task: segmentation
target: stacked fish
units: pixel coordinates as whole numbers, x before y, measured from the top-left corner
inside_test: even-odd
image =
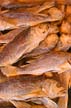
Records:
[[[71,108],[69,95],[68,92],[71,86],[71,0],[0,0],[0,108]]]

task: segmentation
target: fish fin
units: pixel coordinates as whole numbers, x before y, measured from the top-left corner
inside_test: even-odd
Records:
[[[58,103],[58,107],[61,108],[67,108],[68,98],[68,93],[66,93],[66,95],[62,97],[59,98]]]
[[[31,105],[23,101],[19,101],[11,100],[13,101],[9,101],[17,108],[31,108]]]
[[[55,4],[55,2],[53,1],[51,2],[44,2],[43,5],[41,5],[36,11],[35,10],[36,14],[41,12],[54,6]]]
[[[39,97],[43,97],[47,95],[40,89],[39,89],[37,90],[36,90],[28,94],[22,96],[22,99],[26,100],[27,99]]]
[[[65,72],[71,70],[71,65],[67,62],[63,63],[63,64],[59,66],[61,70],[59,73]]]
[[[42,103],[43,103],[46,108],[58,108],[58,105],[52,100],[46,97],[42,97],[44,98],[39,98]]]

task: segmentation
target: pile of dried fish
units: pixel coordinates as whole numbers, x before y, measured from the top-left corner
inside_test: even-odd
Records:
[[[0,0],[0,108],[53,108],[71,108],[70,101],[71,101],[70,96],[68,92],[71,86],[71,0]]]

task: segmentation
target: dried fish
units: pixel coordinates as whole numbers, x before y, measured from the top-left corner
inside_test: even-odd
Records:
[[[57,106],[55,102],[50,99],[51,98],[60,97],[64,96],[65,95],[65,91],[63,87],[60,85],[60,87],[57,86],[58,85],[57,81],[49,79],[49,80],[45,78],[47,77],[42,76],[38,77],[32,76],[20,76],[22,77],[9,78],[4,82],[0,83],[1,90],[0,91],[0,99],[3,101],[8,101],[13,103],[15,101],[24,101],[25,99],[25,102],[27,98],[28,99],[35,97],[33,98],[40,98],[41,102],[43,102],[43,104],[47,107],[51,106],[51,108],[54,108],[55,105],[55,108],[57,108]],[[52,97],[48,94],[52,94],[51,93],[48,93],[47,90],[49,90],[49,87],[53,87],[52,88],[54,91],[54,93],[52,90],[53,97]],[[56,86],[55,91],[54,89],[53,84],[54,81]],[[21,102],[17,103],[20,104],[20,103]],[[40,86],[39,84],[40,82]]]
[[[48,15],[36,14],[38,15],[26,12],[24,13],[9,13],[11,14],[5,13],[5,15],[3,14],[4,15],[0,15],[0,23],[1,27],[0,25],[0,31],[6,30],[13,29],[17,28],[21,26],[22,27],[27,27],[36,25],[40,23],[47,22],[51,21],[52,19],[47,16]]]
[[[0,31],[9,29],[13,29],[17,28],[21,26],[21,27],[34,26],[41,23],[46,22],[50,22],[62,20],[63,16],[63,14],[61,13],[62,12],[56,9],[56,10],[55,12],[55,8],[52,8],[51,10],[51,7],[48,11],[48,14],[50,15],[43,14],[39,13],[41,14],[36,14],[29,12],[22,12],[24,13],[16,12],[8,12],[4,13],[1,15],[0,16]],[[52,13],[54,14],[51,14]]]
[[[59,39],[57,35],[55,34],[51,34],[47,36],[44,40],[45,41],[42,41],[38,47],[30,53],[27,54],[22,57],[31,57],[36,56],[41,54],[46,53],[53,49],[56,45]]]
[[[46,36],[47,36],[48,32],[48,28],[47,24],[43,24],[30,28],[30,31],[29,28],[25,30],[17,36],[14,38],[14,40],[7,44],[4,48],[0,54],[0,66],[4,66],[15,63],[22,55],[32,51],[34,49],[38,46],[41,41],[43,41]],[[38,28],[38,32],[37,30]]]
[[[0,0],[0,107],[3,108],[15,108],[13,107],[20,108],[69,108],[71,107],[70,103],[71,99],[70,97],[71,79],[71,0]]]
[[[37,75],[42,75],[44,73],[52,71],[50,72],[56,72],[60,73],[64,72],[71,71],[71,66],[70,61],[71,57],[71,53],[63,52],[51,52],[49,53],[44,54],[39,57],[38,57],[33,61],[31,63],[24,67],[15,67],[11,66],[1,67],[1,72],[8,77],[11,76],[22,75],[26,74]]]
[[[39,44],[39,46],[36,47],[33,51],[24,55],[23,56],[24,59],[25,57],[36,56],[43,53],[48,52],[51,49],[55,47],[56,44],[56,45],[59,39],[58,39],[58,36],[57,35],[53,35],[59,32],[59,30],[57,26],[52,24],[48,24],[48,34],[46,38]],[[53,47],[51,48],[52,44],[53,43]],[[48,42],[48,40],[50,41]],[[53,34],[51,35],[51,34]],[[53,42],[51,43],[51,42]],[[47,40],[47,41],[46,40]],[[50,43],[51,43],[51,44]],[[43,50],[44,49],[44,50]]]

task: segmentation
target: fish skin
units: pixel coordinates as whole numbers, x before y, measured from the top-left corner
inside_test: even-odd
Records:
[[[44,37],[45,39],[48,33],[48,25],[46,24],[40,24],[40,25],[30,28],[25,29],[24,31],[17,36],[9,43],[4,47],[0,54],[0,66],[6,66],[14,63],[23,55],[29,52],[30,52],[38,46],[40,42],[44,40]],[[38,28],[38,32],[37,30]]]

